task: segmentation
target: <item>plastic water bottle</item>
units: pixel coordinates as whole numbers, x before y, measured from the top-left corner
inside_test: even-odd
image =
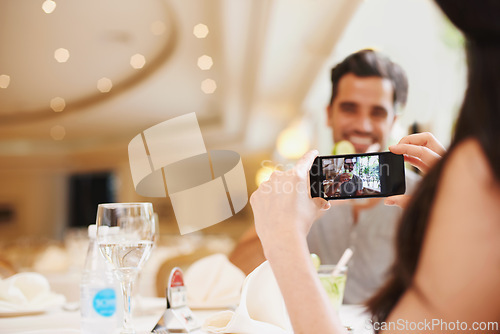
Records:
[[[96,235],[97,229],[96,225],[89,225],[88,229],[89,241],[89,245],[83,273],[80,286],[81,292],[80,304],[81,316],[81,325],[82,333],[87,334],[108,334],[113,333],[115,329],[119,328],[121,321],[121,307],[122,294],[118,282],[114,277],[110,269],[108,268],[104,258],[100,253],[96,240]]]

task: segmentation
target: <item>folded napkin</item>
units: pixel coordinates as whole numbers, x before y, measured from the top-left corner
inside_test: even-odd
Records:
[[[270,334],[280,334],[293,333],[292,327],[290,322],[283,298],[269,263],[265,261],[251,273],[245,279],[241,295],[240,303],[236,311],[224,311],[207,318],[202,328],[213,333]]]
[[[230,262],[226,256],[222,254],[215,254],[203,258],[192,264],[187,270],[184,276],[185,284],[187,288],[187,293],[188,305],[192,308],[225,308],[237,305],[239,301],[241,288],[245,277],[244,273]]]
[[[71,264],[71,260],[67,252],[62,248],[57,246],[51,245],[44,251],[38,256],[33,266],[34,271],[39,272],[45,273],[66,272]]]
[[[65,296],[51,292],[49,284],[45,277],[37,273],[26,272],[14,275],[6,279],[0,281],[0,312],[32,311],[37,310],[41,311],[53,306],[62,305],[65,301]]]

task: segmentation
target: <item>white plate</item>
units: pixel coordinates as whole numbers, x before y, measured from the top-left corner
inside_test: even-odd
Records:
[[[223,309],[228,310],[235,310],[237,306],[238,305],[231,304],[233,305],[223,304],[202,304],[188,303],[188,305],[191,309],[196,310],[219,310]]]
[[[45,299],[44,303],[32,304],[23,306],[3,301],[0,301],[0,317],[14,317],[19,316],[34,315],[43,313],[51,309],[61,307],[65,302],[65,296],[53,293],[51,293],[44,297]]]
[[[34,315],[41,314],[47,311],[45,310],[47,309],[26,309],[24,310],[14,310],[8,311],[4,310],[0,310],[0,317],[13,317],[30,315]]]

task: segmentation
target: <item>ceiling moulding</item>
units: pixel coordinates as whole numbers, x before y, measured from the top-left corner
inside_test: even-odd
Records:
[[[40,2],[9,0],[3,0],[0,4],[0,21],[3,27],[0,31],[0,43],[3,51],[0,55],[1,74],[10,75],[9,87],[0,90],[0,126],[25,123],[55,118],[72,113],[85,110],[96,104],[119,95],[147,79],[168,61],[177,45],[177,24],[173,11],[165,0],[134,1],[130,0],[87,1],[67,0],[58,2],[55,10],[49,14],[43,12]],[[51,107],[51,101],[59,96],[65,102]],[[143,55],[146,63],[140,68],[134,68],[132,62],[138,67],[143,59]],[[60,59],[61,49],[67,50],[70,56],[64,51],[65,59]],[[100,81],[104,88],[98,88],[98,81],[104,78],[110,80]]]
[[[250,150],[270,149],[274,145],[279,134],[293,119],[300,117],[303,112],[302,106],[310,90],[338,42],[349,21],[361,4],[362,0],[311,1],[303,0],[277,0],[272,3],[269,13],[267,32],[259,47],[260,53],[260,61],[254,75],[255,76],[252,100],[249,105],[248,119],[244,141]]]

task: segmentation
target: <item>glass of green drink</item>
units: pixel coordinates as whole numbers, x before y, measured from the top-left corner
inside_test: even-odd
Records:
[[[343,300],[344,293],[346,281],[347,267],[343,267],[336,276],[332,276],[332,273],[336,266],[334,265],[320,265],[318,272],[319,277],[322,285],[326,292],[334,308],[338,311]]]

